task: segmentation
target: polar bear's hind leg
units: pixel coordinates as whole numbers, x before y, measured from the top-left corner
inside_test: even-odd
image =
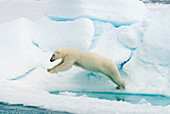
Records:
[[[117,66],[109,66],[111,67],[103,68],[101,71],[101,73],[105,74],[108,78],[109,77],[110,80],[117,85],[116,89],[121,89],[121,88],[125,89],[125,83],[123,79],[121,79],[120,74],[118,70]]]

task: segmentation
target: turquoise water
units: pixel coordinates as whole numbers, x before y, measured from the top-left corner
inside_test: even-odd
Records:
[[[80,96],[85,95],[88,97],[94,98],[103,99],[114,101],[125,101],[134,104],[138,104],[144,101],[144,103],[149,103],[154,106],[165,106],[170,105],[170,97],[162,95],[154,94],[143,94],[125,93],[107,92],[96,92],[78,91],[67,91],[69,92],[76,93],[75,97],[76,96]],[[2,102],[0,102],[0,114],[2,113],[5,114],[72,114],[68,112],[57,111],[53,111],[44,109],[34,106],[25,106],[22,104],[10,104]],[[64,91],[55,91],[54,92],[50,92],[51,94],[55,94],[57,95],[61,93],[59,92],[66,92]],[[144,99],[146,100],[143,100]]]
[[[125,101],[133,104],[137,104],[141,103],[142,99],[146,99],[144,100],[148,102],[152,105],[155,106],[165,106],[170,105],[170,97],[162,95],[154,94],[141,94],[127,93],[123,93],[107,92],[95,92],[79,91],[67,91],[69,92],[76,93],[76,96],[80,96],[85,95],[88,97],[102,99],[110,100],[115,101]],[[59,93],[64,91],[56,91],[54,92],[49,92],[52,94],[61,94]]]

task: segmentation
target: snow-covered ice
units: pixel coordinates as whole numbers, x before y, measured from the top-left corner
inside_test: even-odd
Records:
[[[170,55],[169,53],[170,49],[169,45],[170,39],[169,40],[170,34],[169,35],[170,30],[169,28],[170,24],[169,22],[170,18],[170,7],[161,17],[152,21],[148,27],[146,31],[143,39],[144,39],[142,44],[138,50],[138,54],[140,59],[141,59],[145,62],[152,63],[157,65],[168,66],[170,63],[170,59],[169,61]],[[153,41],[154,39],[154,43]]]
[[[26,23],[19,19],[8,23],[2,24],[1,24],[0,28],[1,40],[0,45],[0,49],[2,55],[4,55],[0,57],[1,59],[1,65],[0,63],[1,70],[0,75],[7,78],[13,76],[17,76],[25,72],[31,68],[31,66],[30,55],[27,47],[29,44],[27,37],[22,38],[24,37],[22,35],[24,34],[22,26],[22,24],[24,24]],[[11,69],[9,73],[8,70],[10,69]]]
[[[167,10],[162,16],[151,21],[145,32],[142,43],[139,45],[138,49],[134,52],[134,56],[132,60],[129,62],[125,68],[128,72],[127,72],[129,77],[130,75],[131,80],[134,80],[134,84],[138,87],[139,87],[147,92],[159,93],[163,94],[170,95],[169,89],[170,85],[169,78],[170,80],[169,61],[169,50],[170,52],[169,45],[170,40],[169,42],[170,33],[169,35],[170,30],[169,28],[170,24],[169,22],[170,16],[169,9],[167,9]],[[137,65],[138,67],[139,68],[132,72],[131,73],[130,69],[134,69]]]
[[[60,47],[76,48],[84,50],[89,48],[94,35],[94,26],[92,21],[86,18],[81,18],[74,21],[60,22],[56,22],[51,20],[47,18],[45,18],[41,20],[35,23],[34,22],[31,29],[30,27],[31,34],[30,32],[30,37],[42,50],[49,51],[53,51]]]
[[[131,24],[145,18],[148,14],[148,10],[147,9],[142,2],[141,2],[137,0],[123,0],[119,1],[115,0],[71,0],[73,1],[67,0],[50,0],[46,13],[46,15],[52,17],[52,19],[61,20],[70,20],[76,19],[81,17],[85,17],[89,18],[93,20],[98,20],[106,22],[108,21],[115,25],[127,24]]]
[[[76,96],[76,93],[64,92],[65,91],[78,91],[107,92],[130,93],[137,93],[156,94],[170,96],[170,66],[169,55],[170,21],[170,6],[160,11],[149,10],[152,6],[147,5],[147,8],[141,1],[135,0],[123,0],[119,1],[113,0],[56,0],[42,0],[36,1],[32,0],[28,1],[14,0],[10,1],[1,0],[0,5],[9,4],[0,8],[1,9],[11,6],[15,13],[16,4],[19,3],[23,10],[28,11],[28,7],[35,8],[30,11],[35,10],[35,15],[31,15],[16,13],[16,15],[4,17],[5,13],[0,10],[0,14],[5,18],[0,19],[0,49],[1,54],[0,58],[1,62],[0,67],[0,102],[5,102],[17,104],[31,105],[58,111],[65,111],[73,113],[158,113],[170,113],[170,105],[166,106],[154,106],[143,98],[138,104],[132,104],[128,102],[105,100],[106,99],[91,98],[85,95],[81,96]],[[54,63],[50,63],[49,60],[54,50],[59,47],[71,47],[80,49],[97,53],[113,60],[119,68],[122,77],[126,83],[126,90],[115,90],[116,85],[111,82],[107,77],[99,73],[94,73],[75,67],[67,71],[56,74],[49,74],[46,69],[56,64],[59,60]],[[63,91],[56,95],[48,93],[52,91]],[[37,10],[37,6],[39,3],[41,10]],[[24,10],[22,6],[27,6]]]

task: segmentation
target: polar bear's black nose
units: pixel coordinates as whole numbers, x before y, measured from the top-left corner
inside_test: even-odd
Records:
[[[51,58],[50,61],[51,62],[55,61]]]
[[[50,60],[50,62],[52,62],[56,60],[52,58],[54,58],[54,56],[53,54]]]

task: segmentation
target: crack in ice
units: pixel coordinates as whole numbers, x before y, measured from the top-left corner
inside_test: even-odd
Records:
[[[131,51],[131,54],[129,58],[120,64],[120,68],[118,69],[123,69],[123,67],[126,63],[130,61],[133,55],[133,51]]]
[[[113,27],[119,28],[121,26],[129,26],[135,23],[136,23],[136,21],[134,22],[126,22],[122,23],[118,22],[107,21],[100,19],[95,18],[86,16],[84,16],[73,18],[64,18],[56,17],[46,16],[49,17],[51,20],[56,21],[73,21],[80,18],[87,18],[93,21],[97,21],[107,23],[111,23],[111,24],[115,26]]]
[[[26,72],[22,75],[19,76],[15,78],[9,79],[10,80],[15,80],[22,79],[23,78],[36,69],[36,67],[33,68]]]

